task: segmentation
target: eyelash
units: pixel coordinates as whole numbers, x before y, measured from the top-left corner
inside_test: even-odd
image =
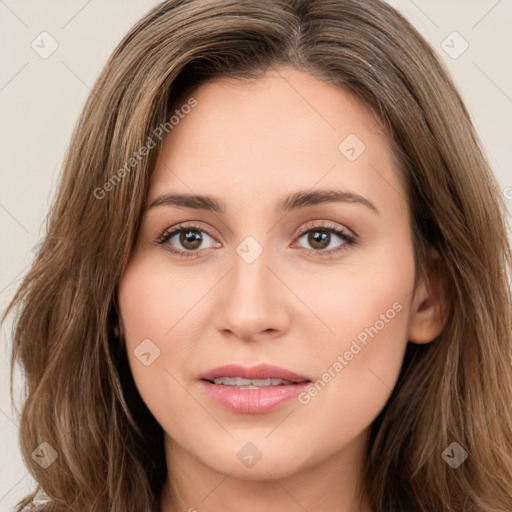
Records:
[[[354,246],[357,242],[357,238],[346,231],[332,224],[317,224],[313,225],[308,225],[295,236],[298,240],[311,231],[316,231],[329,232],[334,234],[343,240],[343,244],[337,248],[327,250],[309,249],[305,249],[306,251],[320,255],[320,257],[330,257],[334,254],[347,249],[346,246]],[[170,240],[173,236],[186,230],[193,231],[202,232],[213,238],[202,226],[194,225],[180,224],[175,227],[167,229],[159,235],[155,241],[156,244],[163,245]],[[199,257],[202,250],[210,251],[211,249],[200,249],[193,251],[176,250],[170,245],[164,249],[180,257],[188,258]]]

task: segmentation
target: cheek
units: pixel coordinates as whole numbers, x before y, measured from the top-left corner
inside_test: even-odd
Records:
[[[394,349],[404,344],[408,325],[408,310],[414,278],[414,269],[412,265],[407,269],[408,265],[396,265],[395,269],[382,263],[377,273],[370,270],[350,276],[343,275],[337,283],[333,281],[328,292],[322,295],[323,301],[318,310],[324,312],[326,320],[334,334],[324,337],[319,342],[319,351],[332,355],[334,350],[339,354],[349,351],[354,343],[363,347],[357,358],[361,361],[369,358],[394,358],[396,353]],[[352,360],[349,353],[346,358]],[[351,352],[357,352],[357,348]]]
[[[181,402],[177,399],[181,396],[182,389],[174,377],[175,368],[183,368],[193,344],[186,338],[194,336],[190,328],[190,319],[187,314],[193,304],[198,303],[200,290],[194,289],[183,275],[175,272],[171,273],[160,268],[158,262],[136,256],[130,263],[119,284],[118,299],[127,354],[132,374],[137,388],[142,398],[156,418],[160,420],[158,410],[163,405],[178,413]]]
[[[413,252],[404,245],[402,253],[398,248],[384,250],[372,257],[372,261],[364,261],[364,267],[352,268],[350,272],[342,273],[330,280],[326,293],[316,294],[315,310],[322,312],[322,319],[330,328],[329,332],[317,337],[307,356],[317,370],[315,382],[299,400],[309,412],[309,417],[320,418],[327,424],[342,425],[344,430],[355,434],[374,420],[387,401],[396,383],[403,360],[407,342],[411,295],[414,283],[415,272]]]
[[[206,272],[199,272],[191,266],[184,270],[173,269],[168,260],[160,254],[149,254],[142,251],[140,255],[136,255],[129,264],[119,284],[118,296],[124,331],[128,349],[134,349],[142,340],[149,338],[160,348],[162,356],[172,355],[174,361],[186,352],[199,324],[199,319],[204,317],[201,312],[206,302],[205,297],[210,287],[215,283],[214,276],[210,279]]]
[[[170,277],[154,268],[149,260],[142,258],[134,258],[126,270],[120,282],[119,289],[119,303],[122,315],[123,327],[128,341],[135,342],[141,338],[151,338],[160,339],[165,333],[171,329],[176,310],[179,310],[187,289],[179,281],[179,275],[174,275],[171,283]]]

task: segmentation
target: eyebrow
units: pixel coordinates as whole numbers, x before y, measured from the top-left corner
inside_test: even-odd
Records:
[[[293,193],[287,196],[276,204],[275,211],[278,213],[287,213],[291,211],[308,207],[335,202],[360,204],[368,208],[378,214],[379,210],[371,201],[353,192],[337,190],[326,190],[308,191],[306,190]],[[168,193],[159,196],[154,199],[149,206],[148,209],[164,205],[169,206],[183,207],[192,209],[209,211],[221,214],[226,214],[226,207],[224,203],[217,198],[207,195],[186,194],[182,193],[177,194],[173,193]]]

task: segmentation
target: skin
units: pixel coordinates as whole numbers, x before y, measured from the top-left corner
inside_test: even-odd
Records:
[[[226,204],[226,214],[165,205],[145,210],[133,256],[118,286],[121,324],[133,376],[141,396],[165,432],[166,457],[170,476],[161,494],[161,511],[252,511],[368,512],[366,497],[359,499],[370,425],[383,408],[397,380],[408,340],[418,344],[432,341],[442,331],[441,300],[422,278],[416,287],[410,212],[404,187],[394,166],[388,137],[374,116],[349,92],[289,68],[280,68],[249,84],[221,78],[201,86],[192,94],[199,104],[168,133],[149,187],[148,204],[164,192],[211,194]],[[354,339],[384,316],[394,303],[402,308],[306,405],[293,400],[270,413],[244,414],[225,409],[206,395],[196,379],[200,373],[220,365],[235,362],[248,365],[264,362],[284,367],[317,381],[349,349]],[[273,209],[278,201],[290,192],[321,189],[347,190],[370,200],[379,212],[355,202],[325,203],[278,215]],[[331,232],[330,242],[313,246],[314,240],[297,232],[312,224],[332,224],[358,237],[355,245],[350,245]],[[178,235],[162,246],[154,242],[164,231],[183,222],[201,225],[203,241],[197,246]],[[367,148],[352,162],[337,148],[348,134],[356,134]],[[250,235],[264,248],[262,254],[249,265],[235,250]],[[161,352],[147,367],[133,353],[143,339],[150,339]],[[236,455],[247,442],[253,443],[263,455],[255,465],[247,468]],[[199,251],[198,258],[179,257],[165,249],[171,246],[184,252]],[[320,254],[330,249],[343,249],[327,258]]]

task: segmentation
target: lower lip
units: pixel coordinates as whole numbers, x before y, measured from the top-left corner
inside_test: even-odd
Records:
[[[201,381],[206,393],[214,400],[225,407],[233,411],[240,413],[263,413],[271,411],[283,405],[288,401],[302,392],[310,383],[306,382],[298,384],[273,386],[259,389],[243,389],[221,385],[217,385],[207,381]]]

